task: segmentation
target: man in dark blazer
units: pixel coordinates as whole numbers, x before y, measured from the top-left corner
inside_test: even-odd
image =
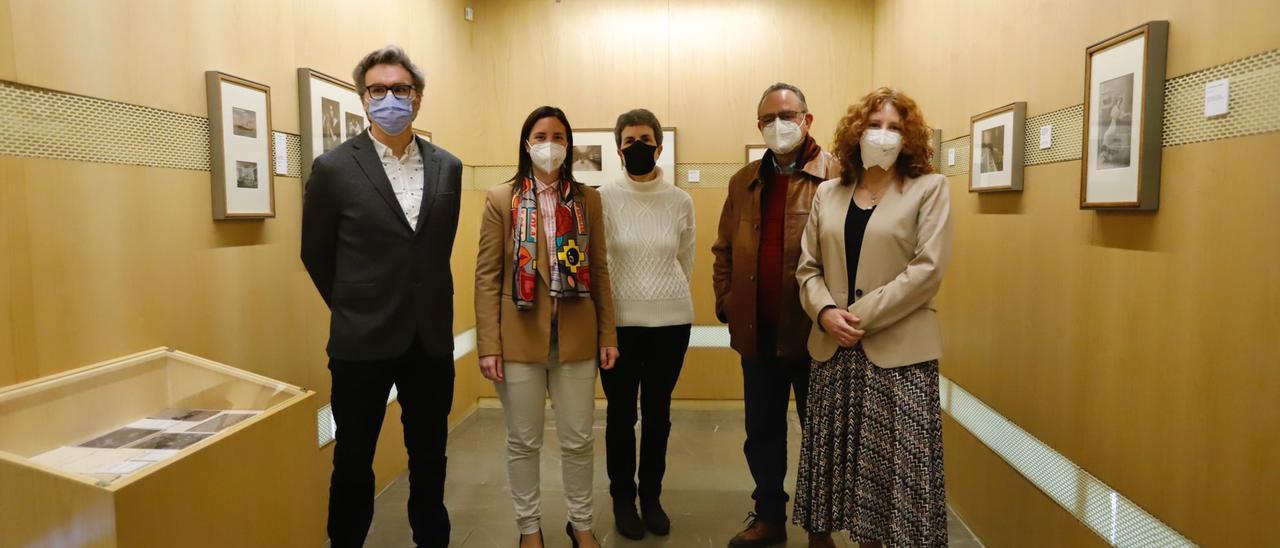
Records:
[[[447,547],[451,525],[443,501],[446,465],[447,417],[451,407],[454,379],[450,257],[458,223],[462,163],[453,155],[414,135],[409,126],[419,109],[426,78],[399,47],[389,46],[367,55],[352,73],[371,123],[370,129],[315,159],[306,188],[303,210],[301,259],[332,315],[327,349],[332,380],[332,407],[337,428],[329,506],[328,533],[334,548],[363,546],[373,515],[374,481],[372,462],[392,385],[398,392],[410,471],[409,519],[417,546]]]

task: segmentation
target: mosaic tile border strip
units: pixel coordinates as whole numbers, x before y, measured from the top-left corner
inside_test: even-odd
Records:
[[[209,126],[204,117],[45,89],[0,80],[0,155],[206,171],[210,169]],[[1280,131],[1280,48],[1166,80],[1163,146],[1168,147]],[[1027,166],[1081,159],[1083,105],[1075,105],[1028,118],[1024,146]],[[745,164],[735,163],[685,163],[676,165],[675,181],[684,186],[692,169],[700,173],[700,183],[687,183],[694,188],[726,187],[731,176]],[[1203,115],[1203,88],[1206,83],[1225,78],[1231,80],[1231,114],[1207,120]],[[945,141],[941,150],[943,173],[949,177],[968,173],[968,136]],[[474,166],[472,189],[486,189],[507,179],[515,166]],[[274,131],[287,137],[288,177],[302,177],[301,137],[294,134]],[[1038,145],[1041,126],[1052,125],[1052,147],[1041,150]],[[946,148],[956,148],[956,165],[946,165]]]

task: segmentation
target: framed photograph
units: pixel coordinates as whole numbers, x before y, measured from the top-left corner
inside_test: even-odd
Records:
[[[943,165],[942,160],[942,129],[931,129],[930,143],[932,155],[930,161],[935,173],[941,173]]]
[[[621,178],[625,173],[614,138],[614,130],[610,128],[573,129],[574,146],[571,151],[574,177],[580,182],[593,186],[598,186]],[[663,127],[663,150],[657,162],[667,180],[674,183],[676,155],[676,127]]]
[[[354,85],[309,68],[298,68],[302,152],[302,168],[304,185],[309,178],[311,167],[315,158],[363,132],[368,126],[362,101]]]
[[[1024,155],[1023,147],[1026,109],[1026,102],[1017,102],[971,117],[969,188],[970,192],[1022,191]]]
[[[429,143],[433,143],[433,134],[429,131],[423,130],[415,128],[412,128],[413,132],[418,136],[421,137]]]
[[[211,149],[211,188],[213,215],[214,220],[271,218],[275,216],[274,185],[274,173],[271,167],[272,145],[270,90],[267,86],[216,71],[206,71],[205,76]]]
[[[1168,27],[1168,21],[1152,21],[1091,46],[1086,49],[1084,118],[1080,207],[1084,209],[1131,209],[1152,211],[1158,208]]]
[[[749,144],[745,146],[745,163],[749,164],[754,161],[762,159],[765,153],[768,149],[767,145],[757,144]]]

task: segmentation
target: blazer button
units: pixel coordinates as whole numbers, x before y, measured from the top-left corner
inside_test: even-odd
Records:
[[[861,298],[863,295],[863,291],[860,289],[856,289],[854,294],[856,298]]]
[[[759,224],[754,224],[753,227],[754,230],[759,230]]]
[[[755,275],[749,275],[749,279],[750,281],[754,281],[755,279]]]

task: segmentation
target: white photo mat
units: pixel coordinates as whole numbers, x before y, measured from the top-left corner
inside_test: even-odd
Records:
[[[272,154],[270,96],[268,87],[215,71],[208,71],[206,75],[206,88],[209,95],[212,168],[213,215],[216,220],[243,218],[257,219],[274,216],[274,171],[271,164]]]
[[[615,141],[613,129],[573,129],[574,149],[569,151],[570,159],[574,166],[574,178],[581,183],[593,186],[598,186],[619,180],[625,174]],[[674,182],[676,157],[676,127],[665,127],[663,131],[662,151],[657,163],[667,181]],[[588,150],[591,158],[583,158],[582,154]],[[595,161],[597,151],[599,163]]]
[[[314,160],[326,151],[331,150],[369,126],[362,102],[353,85],[311,69],[301,68],[299,72],[300,110],[303,120],[302,128],[303,154],[302,159],[304,186]],[[356,117],[360,122],[359,130],[355,128]]]
[[[1145,35],[1138,35],[1103,52],[1095,54],[1090,61],[1089,116],[1089,140],[1084,146],[1088,148],[1087,179],[1085,201],[1092,203],[1114,203],[1137,202],[1139,198],[1139,157],[1143,116],[1141,101],[1144,82],[1144,67]],[[1103,106],[1103,84],[1122,84],[1128,91],[1127,104],[1110,104]],[[1128,153],[1124,161],[1107,160],[1101,151],[1103,142],[1127,139]],[[1116,112],[1122,118],[1127,114],[1130,118],[1127,129],[1114,123]],[[1131,75],[1131,85],[1124,80]]]
[[[970,165],[971,190],[1006,188],[1012,188],[1013,158],[1014,114],[1011,110],[973,123],[971,137]],[[995,135],[998,147],[987,147],[985,141],[987,134]]]

